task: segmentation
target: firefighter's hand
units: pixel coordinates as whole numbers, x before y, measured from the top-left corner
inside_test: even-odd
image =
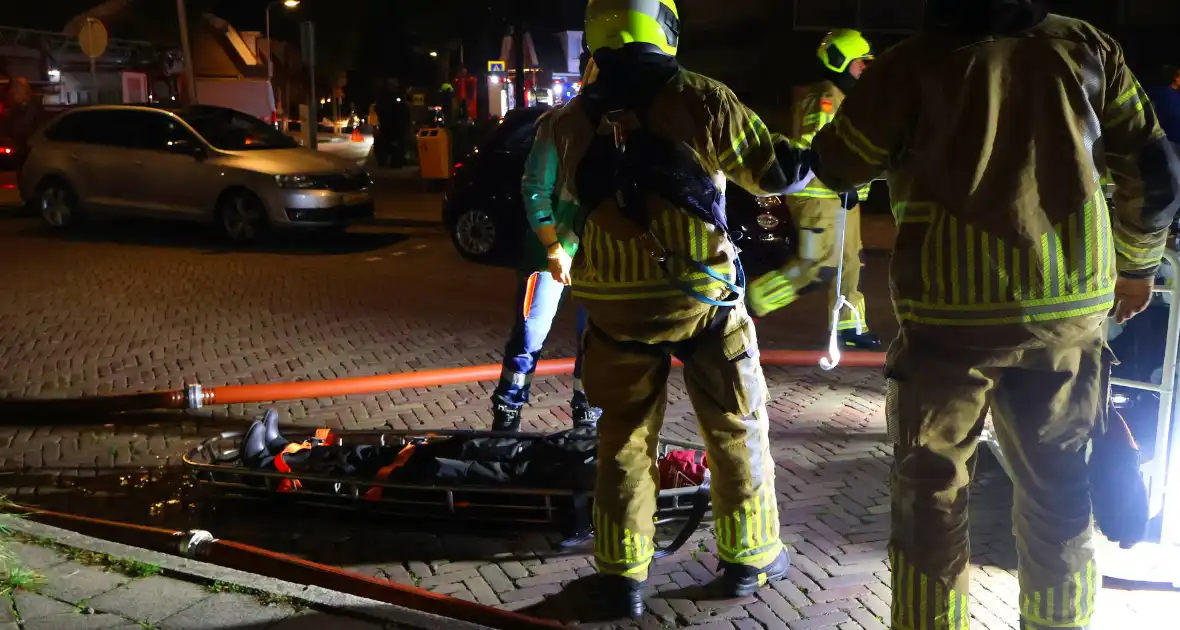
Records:
[[[839,196],[842,206],[846,211],[850,211],[859,205],[859,199],[857,193],[841,193]]]
[[[572,265],[572,258],[560,243],[554,243],[547,251],[547,255],[548,269],[554,279],[567,286],[572,282],[570,274]]]
[[[1155,279],[1152,275],[1145,278],[1132,278],[1120,276],[1116,281],[1115,290],[1116,305],[1114,311],[1114,316],[1117,323],[1124,323],[1145,310],[1151,301]]]

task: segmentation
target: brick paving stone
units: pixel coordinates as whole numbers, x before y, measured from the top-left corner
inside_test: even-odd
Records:
[[[777,590],[763,588],[757,594],[757,598],[767,605],[776,616],[784,621],[793,621],[801,618],[800,614],[797,606],[793,605],[780,594]]]
[[[850,618],[847,614],[841,611],[812,617],[806,617],[796,621],[788,622],[788,627],[792,630],[811,630],[819,628],[828,628],[836,626],[849,620]]]
[[[570,571],[564,572],[546,573],[516,580],[516,585],[521,588],[552,584],[558,584],[576,579],[579,575]]]
[[[494,591],[498,593],[513,590],[515,586],[505,573],[502,567],[494,564],[486,564],[478,569],[481,576]]]
[[[519,562],[504,562],[499,565],[502,571],[509,577],[513,579],[518,579],[527,577],[529,575],[529,571]]]
[[[849,616],[853,618],[864,630],[888,630],[888,628],[882,621],[885,617],[879,618],[867,609],[861,608],[856,608],[848,611]]]
[[[527,588],[518,589],[499,594],[501,601],[505,603],[509,603],[522,600],[542,597],[560,592],[563,588],[558,584],[544,584]]]
[[[663,620],[673,620],[677,618],[677,613],[669,603],[669,602],[661,598],[655,597],[647,598],[647,609],[653,614]]]
[[[752,617],[764,627],[770,630],[786,630],[787,626],[784,620],[774,613],[770,606],[762,602],[757,602],[746,606],[746,607]]]
[[[745,608],[738,606],[730,606],[723,608],[715,608],[703,611],[688,618],[687,621],[691,625],[703,624],[713,620],[724,619],[739,619],[749,617],[750,613]]]

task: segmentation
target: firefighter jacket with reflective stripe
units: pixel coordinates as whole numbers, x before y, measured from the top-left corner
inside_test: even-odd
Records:
[[[789,134],[793,145],[802,148],[810,148],[816,134],[833,120],[845,97],[843,92],[831,81],[825,80],[810,85],[805,96],[794,107],[792,113],[792,128]],[[814,178],[803,191],[788,197],[804,197],[828,199],[839,199],[838,193],[829,188],[818,178]],[[857,191],[858,199],[862,201],[869,197],[870,185],[866,184]]]
[[[673,285],[654,260],[638,226],[622,214],[612,194],[596,208],[581,208],[586,215],[578,253],[572,271],[573,295],[582,302],[595,326],[617,339],[654,343],[683,340],[698,333],[706,326],[715,307],[702,302]],[[744,106],[728,88],[712,79],[683,70],[677,77],[655,95],[643,123],[645,132],[657,134],[671,142],[685,143],[696,155],[707,173],[716,173],[715,181],[723,183],[722,176],[756,195],[769,195],[758,184],[777,162],[771,134],[758,116]],[[673,255],[668,260],[670,272],[677,279],[710,299],[725,299],[731,288],[684,262],[688,257],[706,264],[716,272],[732,280],[736,278],[736,249],[723,231],[654,194],[648,194],[646,203],[654,238]],[[596,135],[613,133],[605,119],[596,130],[579,99],[574,99],[554,121],[554,137],[560,154],[558,184],[569,188],[577,199],[576,176],[579,161]],[[633,112],[623,117],[624,128],[637,129],[640,121]]]
[[[816,174],[838,189],[851,189],[886,173],[898,228],[891,270],[891,289],[901,325],[954,335],[953,326],[989,326],[992,333],[962,336],[962,343],[1002,347],[1000,339],[1052,342],[1066,332],[1097,326],[1111,307],[1116,274],[1152,274],[1160,262],[1170,222],[1177,209],[1180,184],[1175,153],[1165,141],[1151,107],[1113,39],[1083,21],[1052,15],[1030,30],[1010,36],[925,34],[908,39],[877,59],[848,96],[833,121],[813,141],[820,162]],[[1099,182],[1108,169],[1116,188],[1111,210]],[[1012,327],[1002,334],[995,326]]]

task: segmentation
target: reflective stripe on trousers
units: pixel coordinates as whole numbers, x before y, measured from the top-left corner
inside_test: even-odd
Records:
[[[595,533],[594,555],[601,572],[614,575],[635,576],[645,575],[654,555],[654,540],[655,528],[653,523],[650,529],[640,532],[625,528],[614,522],[596,504],[593,511],[593,518]]]
[[[1094,611],[1095,596],[1101,585],[1095,562],[1091,560],[1084,569],[1071,575],[1065,583],[1057,587],[1050,587],[1040,590],[1022,592],[1020,599],[1020,614],[1022,622],[1022,630],[1050,630],[1064,628],[1089,628]]]
[[[969,626],[969,597],[967,593],[958,593],[942,581],[931,578],[911,565],[902,551],[891,547],[889,553],[891,564],[893,602],[891,607],[892,630],[967,630]]]
[[[732,563],[759,567],[767,565],[776,559],[782,548],[779,536],[779,522],[777,501],[773,486],[738,504],[734,510],[726,514],[714,513],[718,556],[721,560]]]

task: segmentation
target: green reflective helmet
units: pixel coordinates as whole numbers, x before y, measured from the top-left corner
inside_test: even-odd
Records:
[[[821,42],[817,51],[818,56],[822,64],[828,69],[839,74],[846,71],[851,62],[857,59],[872,59],[871,48],[869,43],[859,31],[848,29],[840,29],[828,33]]]
[[[677,8],[673,0],[588,0],[585,24],[585,39],[587,47],[592,54],[603,48],[618,49],[629,43],[643,43],[653,45],[666,54],[674,56],[677,52],[680,30],[680,25]]]

